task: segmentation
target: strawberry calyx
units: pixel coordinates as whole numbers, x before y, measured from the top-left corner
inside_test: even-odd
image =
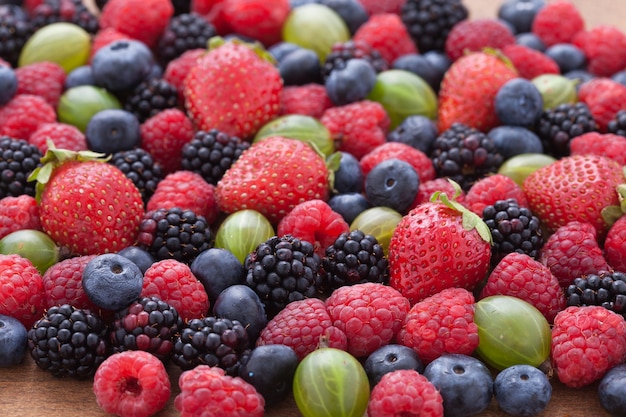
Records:
[[[439,191],[435,192],[431,197],[430,201],[444,204],[447,207],[462,214],[462,225],[465,230],[469,231],[475,229],[483,240],[491,244],[493,243],[492,236],[489,228],[481,217],[464,206],[456,200],[461,195],[462,191],[460,185],[451,179],[447,180],[454,186],[455,193],[450,200],[448,196],[445,192]]]
[[[619,184],[616,188],[616,193],[617,191],[619,205],[613,205],[605,207],[601,212],[601,215],[603,219],[609,227],[613,225],[616,221],[626,213],[626,183],[622,183],[624,184]],[[624,176],[626,179],[626,167],[623,167],[622,170]]]
[[[482,52],[488,55],[489,55],[493,56],[497,58],[506,66],[510,69],[515,71],[517,73],[517,69],[514,65],[510,58],[509,58],[499,49],[489,47],[485,47],[480,51]]]
[[[342,158],[341,152],[334,152],[326,158],[325,162],[328,170],[328,187],[330,191],[337,192],[334,188],[335,172],[340,168],[341,156]],[[316,145],[312,143],[309,144],[323,157]]]
[[[246,42],[240,39],[236,38],[231,39],[227,40],[220,36],[214,36],[208,40],[207,45],[207,49],[211,51],[229,43],[239,45],[243,45],[249,48],[261,59],[275,65],[276,61],[274,57],[265,48],[262,43],[257,41],[253,42]]]

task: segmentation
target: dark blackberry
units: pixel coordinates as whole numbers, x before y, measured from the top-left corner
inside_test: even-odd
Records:
[[[190,13],[191,9],[191,0],[171,0],[171,2],[174,8],[174,16],[176,16],[187,13]]]
[[[112,348],[114,353],[130,350],[143,350],[153,354],[162,360],[169,359],[173,349],[175,339],[184,326],[183,322],[175,308],[156,296],[141,298],[126,308],[116,311],[113,317],[113,321],[110,327],[110,335]]]
[[[461,0],[407,0],[401,10],[401,18],[409,33],[421,54],[430,51],[444,51],[446,40],[451,29],[458,23],[468,18],[469,15],[468,10]]]
[[[112,156],[109,162],[121,170],[135,185],[141,194],[145,205],[154,193],[159,183],[163,179],[164,174],[160,165],[156,163],[151,155],[145,150],[141,148],[136,148],[129,150],[116,152]]]
[[[53,23],[62,22],[72,23],[82,28],[87,32],[94,35],[99,29],[99,24],[98,19],[85,5],[82,0],[44,0],[42,3],[35,7],[31,14],[31,22],[33,31]]]
[[[430,155],[438,177],[448,177],[458,183],[464,191],[468,191],[471,186],[478,180],[490,174],[496,173],[503,161],[503,157],[498,152],[493,139],[476,129],[461,123],[454,123],[450,128],[440,134],[432,144]]]
[[[369,62],[377,73],[384,71],[388,69],[388,64],[379,52],[371,47],[370,45],[364,42],[350,40],[345,42],[335,43],[326,57],[321,69],[323,79],[325,80],[334,69],[340,69],[344,68],[348,60],[353,59],[363,59]]]
[[[616,114],[614,118],[608,123],[607,128],[608,133],[610,133],[626,137],[626,110],[619,110]]]
[[[25,20],[18,16],[11,14],[5,14],[0,17],[0,58],[10,63],[13,68],[17,68],[20,54],[23,47],[26,42],[32,34],[31,24],[29,20]]]
[[[235,136],[231,136],[224,132],[214,129],[207,131],[198,131],[190,142],[184,145],[182,152],[182,169],[194,172],[202,176],[204,180],[211,184],[216,185],[222,177],[227,169],[239,158],[244,151],[250,147],[250,143],[242,140]]]
[[[535,259],[537,259],[544,243],[543,234],[540,221],[532,212],[528,207],[521,207],[516,199],[511,198],[509,199],[496,201],[493,205],[486,206],[483,211],[482,217],[489,228],[491,232],[493,240],[492,251],[492,262],[495,266],[505,255],[514,252],[526,254]]]
[[[247,331],[239,321],[209,316],[190,320],[182,330],[179,336],[175,340],[172,361],[183,370],[188,370],[200,365],[217,366],[224,369],[226,373],[232,376],[237,376],[239,368],[247,359],[251,353],[251,349]]]
[[[366,234],[359,230],[342,233],[330,247],[326,248],[325,255],[322,259],[322,263],[328,285],[332,289],[342,286],[368,282],[387,284],[389,280],[388,262],[382,247],[374,236]]]
[[[260,244],[245,259],[244,266],[247,271],[245,283],[255,291],[265,306],[268,317],[272,317],[285,307],[290,302],[306,298],[319,297],[326,290],[320,256],[315,253],[313,245],[307,241],[296,238],[290,235],[279,237],[275,236]]]
[[[567,306],[591,306],[589,305],[601,306],[609,310],[613,311],[626,317],[626,273],[615,271],[600,271],[596,274],[591,274],[575,278],[572,283],[566,289]]]
[[[156,260],[173,259],[186,263],[191,263],[197,255],[212,246],[212,235],[209,224],[206,219],[190,210],[184,210],[176,207],[167,209],[161,208],[148,213],[140,224],[138,242],[139,246],[148,251]]]
[[[61,377],[70,376],[80,378],[87,378],[93,376],[97,368],[106,358],[110,352],[108,340],[108,329],[103,320],[97,315],[86,309],[79,309],[67,304],[59,306],[53,306],[48,309],[43,318],[37,321],[28,332],[28,341],[31,356],[39,368],[51,372],[54,376]]]
[[[544,148],[544,153],[560,158],[570,154],[569,144],[572,139],[585,133],[598,130],[598,127],[589,108],[584,102],[562,104],[550,109],[545,110],[536,125],[535,131],[541,140]]]
[[[108,1],[109,0],[94,0],[95,4],[100,11],[102,10]]]
[[[18,196],[24,194],[35,196],[35,182],[27,180],[32,171],[41,165],[42,154],[39,148],[22,139],[16,139],[6,136],[0,136],[0,199],[9,196]]]
[[[175,108],[179,106],[178,95],[178,90],[174,86],[164,79],[160,78],[149,78],[136,86],[124,99],[124,106],[125,110],[135,115],[141,124],[161,111],[167,109]]]
[[[190,13],[185,13],[172,17],[168,25],[159,41],[157,50],[161,63],[165,64],[178,57],[186,51],[199,48],[206,49],[208,40],[217,35],[215,28],[212,24],[199,14],[192,12]]]

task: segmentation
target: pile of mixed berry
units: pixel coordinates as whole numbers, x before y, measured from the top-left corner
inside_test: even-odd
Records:
[[[0,367],[14,367],[28,358],[53,376],[90,379],[99,408],[120,416],[151,416],[166,407],[176,381],[180,389],[172,403],[182,416],[261,416],[291,396],[303,416],[471,416],[494,406],[513,416],[536,416],[549,406],[554,380],[572,389],[596,384],[601,411],[623,417],[626,404],[626,32],[607,25],[589,27],[575,5],[565,0],[505,0],[493,18],[473,19],[461,0],[117,0],[86,2],[75,0],[0,0]],[[173,367],[181,371],[178,381],[168,374]]]

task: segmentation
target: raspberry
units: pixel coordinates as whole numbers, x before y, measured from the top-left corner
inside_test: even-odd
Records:
[[[209,184],[198,174],[188,171],[178,171],[168,175],[162,180],[158,184],[154,193],[148,201],[146,207],[147,211],[151,211],[159,209],[168,209],[177,207],[186,210],[192,211],[204,217],[210,225],[216,220],[219,212],[215,198],[215,186]]]
[[[208,296],[201,282],[192,273],[189,266],[183,263],[173,259],[166,259],[157,262],[152,265],[145,271],[143,289],[141,295],[143,297],[155,296],[169,304],[177,310],[181,319],[186,321],[195,318],[205,317],[209,310],[209,305]]]
[[[626,358],[626,322],[622,316],[601,306],[570,306],[555,316],[552,332],[552,344],[551,351],[553,364],[559,379],[566,386],[576,388],[586,386],[599,379],[611,368],[624,362]]]
[[[562,287],[568,286],[575,277],[610,269],[604,257],[596,239],[597,231],[591,224],[576,221],[572,221],[558,228],[548,239],[542,248],[540,262],[547,266],[557,278]]]
[[[100,16],[100,28],[105,29],[111,27],[135,39],[143,42],[150,48],[154,47],[167,26],[168,23],[174,12],[173,6],[170,0],[109,0],[104,7]]]
[[[597,25],[590,29],[579,32],[573,39],[572,43],[583,51],[587,60],[586,70],[599,77],[609,77],[626,67],[626,34],[616,27],[604,25]]]
[[[543,53],[526,46],[518,44],[511,44],[503,47],[502,52],[511,62],[518,72],[520,77],[530,80],[542,74],[560,74],[560,70],[558,64],[551,58]]]
[[[478,329],[474,321],[474,296],[467,290],[460,288],[447,288],[414,304],[406,316],[403,326],[398,335],[398,340],[402,345],[413,348],[423,362],[428,363],[444,354],[451,353],[471,355],[478,345]]]
[[[402,7],[407,0],[357,0],[363,7],[369,15],[391,13],[400,14]]]
[[[352,39],[356,42],[365,42],[380,53],[390,66],[398,57],[407,54],[414,53],[418,53],[417,48],[399,15],[392,13],[384,13],[371,16],[369,20],[359,27]]]
[[[228,415],[234,417],[262,417],[264,413],[265,402],[263,397],[257,392],[254,386],[239,377],[231,377],[225,374],[221,368],[200,365],[193,369],[182,373],[179,379],[180,394],[176,396],[174,403],[175,407],[181,413],[180,417],[195,417],[201,415],[205,417],[219,417]]]
[[[424,376],[414,370],[404,369],[389,372],[383,376],[379,382],[372,389],[367,410],[368,417],[392,417],[400,415],[409,415],[425,417],[440,417],[444,416],[443,399],[437,388]]]
[[[608,133],[589,132],[573,138],[569,143],[571,155],[582,154],[590,154],[608,157],[618,162],[622,165],[626,165],[626,137],[619,135]]]
[[[29,143],[33,144],[39,148],[44,155],[48,148],[47,140],[51,140],[57,149],[64,149],[72,151],[79,151],[88,150],[88,147],[85,135],[77,128],[73,125],[56,122],[50,123],[42,123],[32,134],[28,139]]]
[[[27,329],[31,327],[35,321],[39,319],[43,313],[45,308],[45,295],[42,277],[39,272],[28,259],[16,254],[10,254],[8,255],[0,254],[0,314],[10,316],[19,320]]]
[[[170,61],[165,68],[163,75],[163,79],[165,80],[175,87],[178,93],[179,102],[184,104],[184,81],[190,70],[195,64],[199,57],[207,53],[207,50],[202,48],[188,50],[178,57]]]
[[[366,357],[377,349],[390,343],[396,336],[402,327],[407,314],[410,308],[410,303],[400,292],[391,287],[377,283],[363,283],[337,288],[326,301],[326,307],[334,326],[345,333],[348,340],[347,351],[356,357]]]
[[[334,326],[325,304],[322,300],[315,298],[309,298],[301,300],[293,301],[270,320],[260,334],[256,342],[256,346],[275,344],[284,344],[294,349],[300,361],[319,346],[322,338],[326,339],[329,347],[346,350],[348,345],[347,336],[342,330]]]
[[[45,294],[45,306],[49,308],[56,305],[68,304],[81,309],[87,309],[96,312],[100,309],[89,298],[85,292],[82,285],[82,278],[83,272],[87,264],[98,255],[85,255],[62,260],[51,266],[44,274],[42,278]]]
[[[456,191],[447,178],[435,178],[435,179],[423,182],[421,182],[418,189],[418,193],[412,207],[413,208],[425,202],[429,202],[434,192],[440,191],[446,194],[450,199],[455,195]],[[461,190],[461,192],[454,200],[464,205],[465,201],[465,192]]]
[[[9,196],[0,199],[0,239],[13,232],[26,229],[41,230],[41,226],[38,214],[39,209],[36,201],[33,196],[23,194],[17,197]]]
[[[132,37],[112,27],[107,28],[103,28],[98,31],[93,38],[92,45],[90,52],[89,62],[101,48],[113,42],[120,40],[127,40],[132,39]]]
[[[609,124],[616,116],[619,111],[626,108],[626,87],[620,83],[611,79],[599,77],[584,83],[579,87],[579,100],[588,106],[601,132],[606,132]]]
[[[531,31],[540,38],[547,47],[560,43],[570,43],[578,32],[584,30],[585,22],[580,12],[574,4],[566,0],[557,0],[547,4],[538,11],[533,20]]]
[[[494,295],[505,295],[517,297],[536,307],[551,324],[558,312],[565,308],[566,301],[561,287],[558,280],[546,266],[525,254],[514,252],[505,256],[492,271],[480,295],[480,299]]]
[[[113,414],[124,417],[146,417],[154,415],[164,408],[171,394],[170,380],[165,366],[158,358],[151,354],[143,351],[127,351],[109,356],[98,368],[94,376],[93,389],[97,404],[107,413]]]
[[[360,166],[364,177],[377,165],[383,161],[396,158],[409,163],[414,168],[420,179],[420,183],[434,179],[436,175],[434,167],[430,158],[423,152],[409,145],[399,142],[385,142],[372,150],[360,159]]]
[[[30,94],[42,97],[54,108],[56,108],[60,97],[64,90],[64,86],[66,75],[65,70],[57,63],[46,61],[29,64],[15,69],[15,74],[18,80],[18,88],[16,94]]]
[[[21,94],[15,96],[6,104],[0,108],[0,135],[4,135],[19,139],[28,140],[33,133],[44,123],[52,123],[56,121],[56,113],[53,107],[42,97],[30,94]]]
[[[320,119],[325,111],[334,106],[327,94],[325,86],[318,84],[307,84],[299,86],[285,86],[281,93],[281,100],[282,106],[281,111],[281,115],[296,114],[308,116]]]
[[[279,42],[282,38],[282,27],[290,11],[290,4],[289,0],[276,0],[269,2],[265,0],[225,0],[223,3],[222,16],[225,22],[234,32],[259,41],[267,47]]]
[[[323,200],[316,199],[304,202],[297,205],[285,216],[281,219],[277,227],[277,232],[278,236],[291,235],[300,239],[313,243],[316,253],[321,257],[323,256],[327,247],[332,244],[339,235],[345,232],[349,231],[349,226],[340,214],[336,212]]]
[[[514,180],[507,176],[500,174],[495,174],[483,178],[472,185],[465,196],[464,205],[472,211],[482,217],[485,207],[492,205],[499,200],[505,200],[511,198],[516,199],[520,207],[528,207],[528,202],[523,190]]]
[[[337,150],[352,154],[355,158],[360,159],[375,148],[386,142],[386,135],[390,125],[390,119],[382,105],[376,102],[365,100],[342,106],[329,108],[323,114],[320,120],[329,130],[337,146]]]
[[[445,47],[445,51],[449,58],[454,61],[461,57],[467,51],[481,51],[485,48],[501,49],[505,46],[515,44],[515,37],[508,27],[503,23],[495,19],[484,18],[482,19],[464,20],[453,26],[446,40]]]
[[[160,164],[165,173],[172,173],[180,168],[182,157],[182,148],[193,139],[195,133],[193,125],[191,121],[184,112],[178,109],[168,109],[160,112],[146,121],[141,126],[141,139],[142,147],[152,155],[156,163]]]
[[[626,216],[622,216],[611,226],[608,232],[604,243],[605,257],[611,267],[618,271],[626,271]]]

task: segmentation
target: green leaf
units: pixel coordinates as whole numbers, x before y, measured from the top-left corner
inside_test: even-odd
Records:
[[[335,172],[339,169],[340,165],[341,157],[341,152],[335,152],[329,156],[326,160],[326,164],[328,171],[328,188],[334,192],[335,192],[334,188]]]

